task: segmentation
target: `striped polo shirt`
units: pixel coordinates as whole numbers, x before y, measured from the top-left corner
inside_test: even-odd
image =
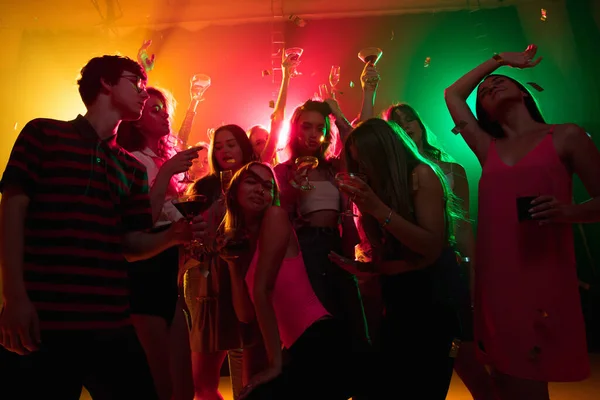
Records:
[[[129,325],[129,313],[127,263],[123,256],[122,237],[127,232],[145,230],[153,227],[146,168],[136,158],[116,144],[116,135],[106,140],[100,140],[91,124],[83,117],[79,116],[74,120],[69,122],[46,119],[36,119],[26,124],[16,140],[0,185],[0,192],[9,187],[19,187],[31,198],[25,221],[24,255],[23,268],[27,292],[38,313],[42,330],[84,330],[111,329]]]

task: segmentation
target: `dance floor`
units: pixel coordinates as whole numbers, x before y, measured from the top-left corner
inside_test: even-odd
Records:
[[[592,375],[587,381],[576,383],[554,383],[550,385],[551,400],[596,400],[600,399],[600,354],[591,354],[590,356],[592,367]],[[449,393],[446,400],[473,400],[468,391],[458,376],[454,375]],[[233,400],[229,378],[222,378],[220,388],[223,396],[225,400]],[[81,396],[81,400],[91,400],[91,397],[84,391]]]

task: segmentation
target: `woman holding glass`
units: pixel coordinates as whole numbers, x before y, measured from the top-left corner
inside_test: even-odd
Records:
[[[331,250],[346,254],[353,254],[357,239],[356,230],[352,217],[342,218],[342,214],[347,208],[347,201],[338,190],[335,178],[341,167],[340,160],[335,157],[336,144],[340,142],[334,137],[329,116],[333,111],[329,103],[309,100],[295,111],[291,119],[290,135],[288,145],[291,159],[278,165],[274,168],[281,191],[281,205],[288,213],[295,227],[308,275],[314,290],[320,301],[330,313],[348,322],[354,329],[356,335],[366,339],[367,335],[362,304],[355,277],[341,270],[331,263],[327,256]],[[343,127],[340,131],[347,132],[348,123],[337,106],[335,100],[329,99],[336,105],[335,109],[336,125]]]
[[[390,398],[390,393],[396,393],[395,398],[411,397],[417,392],[422,399],[445,399],[452,374],[452,360],[449,356],[456,327],[456,312],[447,301],[452,289],[449,285],[459,277],[449,276],[448,271],[456,270],[456,258],[452,249],[455,216],[460,214],[460,209],[439,168],[421,156],[413,142],[395,123],[377,119],[370,119],[360,124],[350,135],[345,144],[345,153],[348,172],[364,174],[365,178],[351,177],[340,184],[340,189],[351,198],[359,211],[358,224],[363,255],[360,262],[332,253],[331,259],[349,272],[359,276],[379,275],[383,304],[379,359],[381,370],[377,371],[380,379],[372,385],[369,398]]]
[[[236,125],[224,125],[217,129],[211,139],[209,158],[211,173],[190,186],[189,194],[203,195],[211,206],[202,214],[208,226],[209,239],[205,239],[202,247],[204,251],[200,256],[200,263],[186,272],[184,278],[185,299],[191,318],[190,337],[192,356],[192,367],[197,400],[208,400],[223,399],[218,390],[221,366],[228,353],[229,355],[231,378],[235,399],[242,388],[242,346],[240,328],[233,304],[232,278],[227,264],[220,258],[215,246],[217,232],[225,214],[225,205],[223,199],[223,191],[229,183],[227,177],[254,159],[252,146],[244,130]]]
[[[479,185],[479,211],[477,241],[477,269],[475,291],[475,332],[479,359],[491,367],[497,399],[549,400],[548,382],[578,381],[589,377],[589,367],[584,320],[581,308],[572,227],[572,223],[590,223],[600,221],[600,153],[585,131],[575,124],[546,124],[532,94],[520,83],[509,77],[492,73],[500,67],[529,68],[537,65],[542,59],[536,57],[537,47],[531,44],[525,51],[500,53],[487,60],[467,73],[446,89],[445,98],[450,113],[461,134],[482,165],[482,174]],[[573,204],[572,178],[576,173],[593,199],[582,204]],[[466,100],[476,90],[476,119]]]
[[[183,314],[183,303],[178,301],[178,288],[177,277],[179,265],[179,247],[174,247],[148,260],[131,263],[129,269],[131,314],[134,327],[147,356],[157,391],[161,400],[180,399],[189,399],[192,393],[191,372],[189,357],[188,335]],[[149,96],[139,120],[122,122],[118,128],[117,141],[124,149],[129,151],[145,165],[147,170],[155,229],[167,229],[171,222],[184,218],[170,202],[180,191],[178,174],[184,173],[198,156],[199,147],[176,153],[170,143],[169,138],[171,133],[170,124],[172,106],[164,92],[150,86],[147,90]]]

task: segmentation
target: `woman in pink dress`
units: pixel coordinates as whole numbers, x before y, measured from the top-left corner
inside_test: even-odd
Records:
[[[457,127],[483,167],[479,188],[479,218],[476,255],[478,264],[475,293],[475,333],[480,360],[491,367],[498,398],[516,400],[549,400],[548,381],[577,381],[585,379],[589,373],[584,321],[580,305],[571,223],[600,222],[600,154],[583,129],[573,124],[546,125],[530,92],[513,79],[502,75],[489,75],[504,64],[516,68],[534,67],[542,60],[535,58],[537,47],[531,44],[524,52],[512,52],[496,55],[466,74],[445,91],[447,105]],[[572,174],[578,175],[593,199],[583,204],[572,204]],[[466,103],[467,96],[477,87],[477,120]]]

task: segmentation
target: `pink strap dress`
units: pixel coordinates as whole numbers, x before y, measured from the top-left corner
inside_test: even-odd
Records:
[[[553,142],[552,129],[540,143],[513,166],[509,166],[500,159],[494,141],[490,144],[479,185],[479,206],[477,244],[475,335],[481,361],[508,375],[524,379],[561,382],[584,380],[590,373],[587,351],[584,321],[580,303],[572,226],[568,224],[558,223],[540,226],[537,221],[529,220],[519,222],[516,201],[517,197],[545,195],[553,195],[563,203],[569,204],[572,200],[572,177],[559,157]]]

